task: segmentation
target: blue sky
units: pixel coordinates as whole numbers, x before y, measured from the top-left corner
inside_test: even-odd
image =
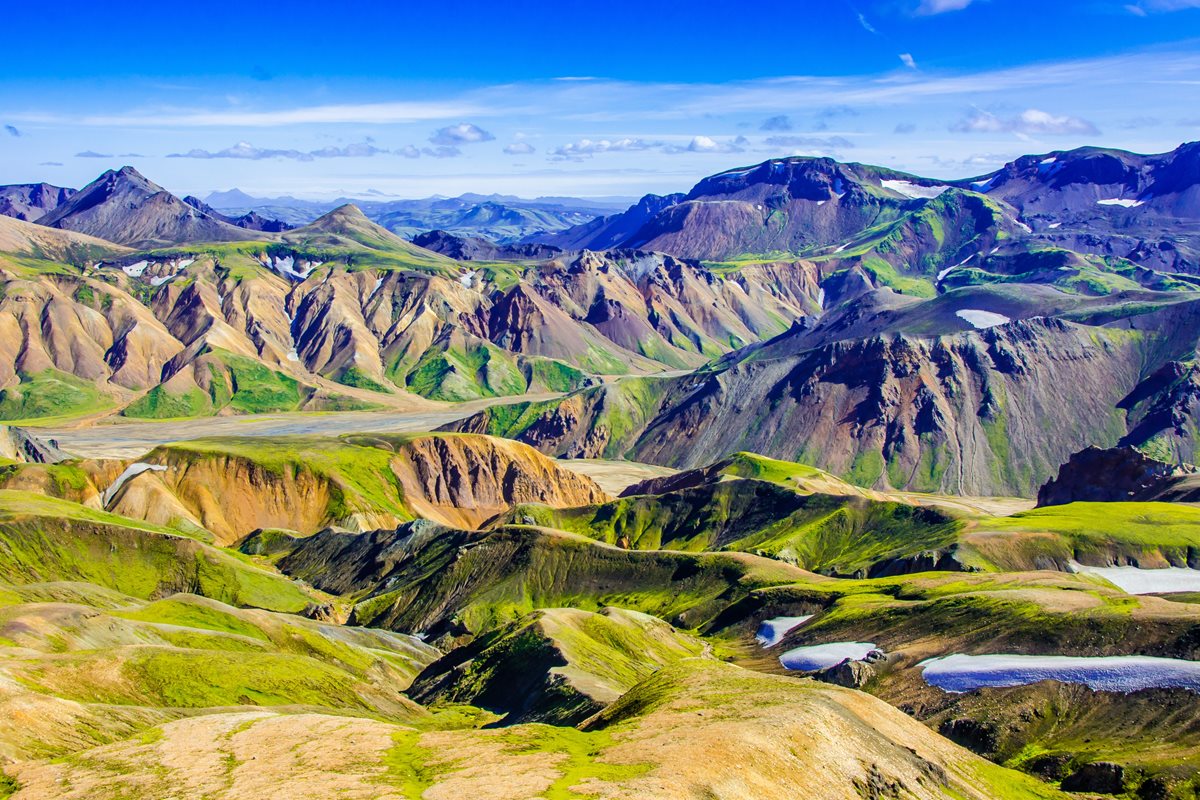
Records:
[[[453,194],[468,191],[593,196],[685,190],[704,175],[777,156],[804,154],[883,164],[937,178],[983,174],[1019,154],[1098,144],[1156,153],[1200,136],[1200,0],[821,0],[733,2],[508,3],[311,3],[222,5],[210,11],[180,4],[60,3],[52,16],[27,3],[6,11],[6,27],[25,34],[9,38],[0,85],[0,183],[40,180],[79,187],[109,167],[129,163],[179,194],[239,187],[253,193],[312,197]]]

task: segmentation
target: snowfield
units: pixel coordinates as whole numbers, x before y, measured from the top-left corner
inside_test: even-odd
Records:
[[[881,180],[882,186],[907,197],[915,199],[932,199],[946,191],[951,187],[945,186],[924,186],[901,180]]]
[[[956,316],[964,320],[977,329],[985,329],[1008,323],[1012,320],[1005,315],[978,309],[963,309],[956,312]]]
[[[760,625],[756,634],[756,639],[762,647],[770,647],[779,643],[787,633],[812,619],[813,615],[791,617],[785,616],[763,621]]]
[[[1131,566],[1113,567],[1097,567],[1087,566],[1073,562],[1070,566],[1075,572],[1101,577],[1129,594],[1145,594],[1200,591],[1200,570],[1178,567],[1155,569],[1145,569]]]
[[[780,656],[780,662],[786,669],[809,672],[835,666],[845,660],[861,660],[877,647],[873,643],[857,642],[840,642],[820,645],[800,647],[788,651]]]
[[[927,683],[949,692],[961,693],[984,687],[1005,687],[1027,685],[1047,680],[1086,685],[1094,690],[1129,692],[1152,688],[1184,688],[1200,692],[1200,662],[1145,656],[1084,657],[1007,655],[970,655],[956,654],[919,663]]]

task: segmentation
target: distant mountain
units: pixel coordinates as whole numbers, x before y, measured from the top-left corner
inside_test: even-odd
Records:
[[[442,230],[456,234],[480,237],[504,244],[515,242],[539,234],[564,230],[590,221],[601,215],[624,207],[624,198],[579,199],[558,197],[527,199],[506,195],[465,194],[456,198],[435,197],[411,200],[387,200],[342,198],[331,201],[307,201],[290,197],[256,198],[234,189],[229,191],[212,193],[203,201],[224,215],[236,218],[251,212],[294,225],[303,225],[339,206],[353,202],[367,216],[395,233],[408,237],[432,230]]]
[[[126,166],[118,170],[109,170],[37,222],[43,225],[83,233],[121,244],[144,248],[205,241],[233,241],[253,238],[255,234],[216,218],[189,205],[144,177],[134,168]]]
[[[0,215],[11,217],[21,220],[35,222],[41,217],[63,204],[75,193],[74,189],[59,187],[43,183],[0,186]]]
[[[995,172],[965,180],[939,181],[863,164],[843,164],[827,158],[792,157],[727,171],[702,180],[686,195],[663,202],[650,196],[621,214],[530,239],[570,249],[632,247],[705,260],[828,256],[828,249],[856,242],[926,206],[933,198],[952,189],[986,196],[1020,228],[1003,237],[1025,243],[1001,257],[1022,256],[1020,265],[996,268],[1007,276],[1031,268],[1025,253],[1052,250],[1126,261],[1129,266],[1177,273],[1200,274],[1200,143],[1188,143],[1167,154],[1140,155],[1112,149],[1088,148],[1022,157]],[[975,268],[991,251],[982,252]]]
[[[1054,246],[1083,253],[1124,258],[1150,268],[1195,274],[1200,272],[1200,142],[1192,142],[1160,155],[1140,155],[1119,150],[1090,147],[1021,157],[997,171],[956,184],[998,199],[1017,209],[1035,239]]]
[[[591,249],[598,250],[619,247],[631,238],[655,215],[683,200],[684,194],[674,194],[663,196],[648,194],[628,209],[620,213],[598,218],[557,233],[540,233],[528,238],[530,242],[549,244],[567,250]]]
[[[561,253],[561,249],[550,245],[533,243],[501,245],[481,237],[456,235],[446,231],[436,230],[419,234],[412,239],[413,244],[458,260],[470,261],[481,260],[502,260],[547,259]]]
[[[291,229],[293,226],[279,220],[267,219],[252,211],[237,217],[230,217],[222,214],[200,199],[190,195],[183,198],[185,203],[215,218],[244,229],[267,232],[281,232]]]

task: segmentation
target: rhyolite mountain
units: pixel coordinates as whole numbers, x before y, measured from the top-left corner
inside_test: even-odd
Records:
[[[123,167],[118,170],[109,170],[38,220],[38,224],[91,235],[121,244],[146,248],[187,242],[210,241],[233,241],[251,238],[252,234],[189,205],[156,184],[148,180],[132,167]]]
[[[974,287],[950,291],[931,302],[907,298],[886,289],[873,291],[763,344],[741,349],[691,374],[595,387],[562,398],[483,412],[451,425],[452,429],[512,436],[556,455],[631,459],[685,468],[700,466],[742,449],[818,466],[865,486],[970,494],[1032,495],[1071,454],[1091,444],[1152,446],[1176,459],[1191,460],[1196,449],[1194,408],[1171,399],[1187,391],[1178,381],[1163,380],[1161,373],[1187,372],[1197,344],[1197,299],[1190,293],[1139,293],[1087,300],[1051,288]],[[997,316],[981,327],[967,320],[983,309]],[[1165,403],[1178,411],[1172,416],[1157,412]]]
[[[58,187],[45,183],[0,185],[0,215],[7,216],[26,221],[36,221],[67,201],[75,193],[74,189]]]

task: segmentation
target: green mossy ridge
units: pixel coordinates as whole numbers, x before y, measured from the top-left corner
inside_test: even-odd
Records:
[[[281,576],[250,564],[240,555],[222,551],[160,527],[95,510],[74,503],[30,493],[0,489],[0,579],[15,584],[55,581],[81,581],[105,587],[136,597],[147,598],[177,591],[190,591],[228,603],[291,612],[301,611],[311,600],[300,588]]]
[[[360,599],[351,617],[354,624],[408,631],[428,631],[453,619],[475,633],[501,627],[541,608],[577,608],[596,612],[608,606],[641,611],[672,622],[685,629],[694,628],[755,587],[786,583],[801,575],[794,567],[775,561],[738,554],[694,554],[619,550],[580,536],[519,526],[481,533],[447,530],[409,534],[408,555],[388,571],[386,582],[373,575],[371,564],[359,564],[351,554],[371,552],[374,534],[349,535],[324,532],[295,542],[295,549],[278,562],[281,570],[323,588],[351,592]]]
[[[944,550],[955,544],[963,524],[939,511],[898,503],[822,494],[802,495],[775,483],[737,478],[661,495],[623,498],[600,505],[561,510],[535,505],[518,506],[503,518],[509,520],[533,519],[537,524],[585,535],[616,546],[647,550],[713,551],[722,549],[756,553],[780,559],[809,570],[839,574],[866,573],[878,565],[930,551]]]
[[[1043,574],[931,573],[861,580],[812,579],[756,590],[742,608],[804,608],[819,615],[805,626],[798,644],[853,640],[870,641],[889,651],[921,642],[932,645],[921,651],[929,657],[957,652],[1007,652],[1066,655],[1133,654],[1169,641],[1183,641],[1194,622],[1189,618],[1151,620],[1135,612],[1150,601],[1124,593],[1088,576]],[[742,612],[735,605],[725,618],[737,619]],[[1057,605],[1058,596],[1069,602]]]
[[[0,420],[13,421],[75,416],[104,410],[112,406],[113,402],[102,394],[94,384],[70,374],[52,368],[36,373],[18,373],[19,384],[0,390]]]
[[[1096,564],[1140,562],[1153,563],[1157,558],[1181,567],[1193,563],[1200,551],[1200,508],[1182,504],[1155,502],[1078,503],[1040,508],[1003,517],[984,518],[978,521],[974,530],[983,533],[1002,533],[1011,535],[1003,538],[991,536],[976,541],[983,567],[994,566],[1005,569],[1031,569],[1039,558],[1065,565],[1070,559]]]
[[[265,641],[270,640],[259,627],[245,621],[232,613],[203,604],[189,601],[186,595],[154,601],[134,611],[118,613],[117,616],[133,620],[227,633]]]
[[[279,477],[287,477],[306,473],[328,480],[331,496],[327,513],[330,521],[345,520],[357,513],[386,513],[403,520],[415,519],[414,514],[404,502],[404,490],[390,463],[396,455],[390,451],[347,441],[345,437],[334,439],[325,437],[296,435],[271,437],[213,437],[166,445],[153,451],[169,459],[190,462],[215,457],[229,457],[243,460]]]

